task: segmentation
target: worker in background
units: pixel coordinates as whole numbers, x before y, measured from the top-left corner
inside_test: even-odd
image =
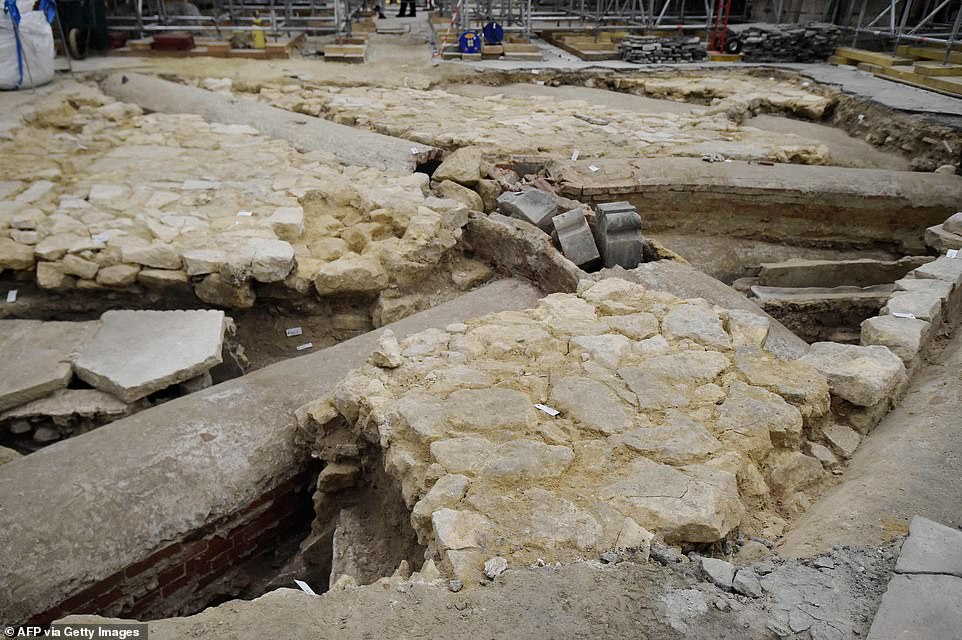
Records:
[[[400,0],[400,10],[396,17],[415,17],[416,15],[415,0]],[[410,9],[410,13],[408,15],[407,11],[408,7]]]

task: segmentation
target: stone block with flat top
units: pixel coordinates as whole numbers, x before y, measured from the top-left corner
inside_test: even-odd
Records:
[[[584,210],[579,207],[554,217],[552,221],[558,236],[558,241],[565,256],[578,266],[583,266],[591,263],[599,259],[600,255],[593,236],[587,222]]]

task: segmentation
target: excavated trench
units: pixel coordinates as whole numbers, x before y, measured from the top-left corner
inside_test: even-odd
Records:
[[[233,598],[254,598],[295,578],[306,580],[318,593],[329,589],[341,574],[352,575],[363,585],[398,571],[402,574],[421,569],[425,549],[411,525],[411,517],[397,480],[386,473],[380,448],[358,440],[337,441],[312,432],[313,451],[338,450],[339,462],[322,468],[314,462],[298,472],[298,485],[284,501],[283,520],[247,551],[226,557],[207,582],[188,597],[175,601],[159,600],[135,613],[142,619],[190,614]],[[647,237],[701,270],[747,294],[766,311],[806,341],[856,342],[861,321],[878,313],[898,279],[926,260],[896,243],[837,241],[828,246],[821,240],[795,235],[792,243],[755,239],[747,235],[715,236],[655,227],[646,231]],[[502,274],[518,271],[499,263],[489,255],[474,255],[472,245],[462,241],[416,286],[384,294],[380,291],[365,295],[304,295],[274,284],[253,283],[256,299],[248,309],[223,308],[237,326],[228,359],[212,372],[214,384],[285,359],[330,346],[455,297]],[[188,287],[123,291],[59,291],[55,295],[6,273],[0,287],[20,290],[17,308],[1,310],[5,318],[82,321],[95,319],[109,309],[196,309],[216,306],[199,300]],[[547,294],[560,276],[556,264],[536,259],[535,273],[521,273],[538,281]],[[38,448],[39,444],[5,431],[0,444],[26,452]],[[546,161],[528,156],[518,173],[545,178]],[[150,407],[179,397],[177,390],[165,390],[148,397]],[[675,216],[678,226],[705,222],[699,211]],[[100,424],[70,424],[70,435],[80,435]],[[254,513],[250,518],[228,528],[227,538],[262,515]],[[417,171],[433,175],[437,161],[419,164]],[[571,82],[571,77],[547,77],[548,84]],[[837,107],[826,117],[839,120],[842,109]],[[113,612],[134,615],[129,609]]]

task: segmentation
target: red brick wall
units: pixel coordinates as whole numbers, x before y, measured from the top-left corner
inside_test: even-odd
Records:
[[[212,595],[224,591],[220,581],[231,579],[234,568],[250,562],[271,551],[284,530],[304,526],[312,520],[310,474],[303,473],[286,480],[239,511],[211,522],[185,536],[183,540],[158,549],[143,559],[74,594],[59,604],[29,620],[30,624],[46,625],[69,614],[97,614],[112,617],[151,619],[191,613],[204,606]]]

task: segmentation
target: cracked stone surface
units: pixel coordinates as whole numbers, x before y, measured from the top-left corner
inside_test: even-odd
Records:
[[[96,334],[79,354],[74,363],[77,376],[95,387],[111,394],[125,402],[132,402],[171,385],[191,379],[207,371],[222,361],[222,345],[228,321],[222,311],[204,310],[185,311],[107,311],[101,317],[100,326]]]
[[[785,525],[776,496],[797,496],[827,477],[819,461],[802,453],[803,415],[814,422],[827,415],[828,387],[822,376],[818,392],[781,394],[750,384],[733,362],[732,343],[721,319],[727,312],[698,299],[683,300],[618,279],[587,283],[581,294],[550,294],[533,310],[497,314],[441,330],[430,330],[401,341],[402,362],[392,370],[368,364],[349,375],[326,401],[329,415],[346,422],[357,436],[382,449],[385,472],[397,479],[427,557],[469,584],[485,559],[502,555],[512,566],[544,560],[564,560],[614,548],[621,534],[644,529],[671,543],[717,541],[739,526],[743,532]],[[662,334],[679,312],[708,320],[709,329]],[[779,367],[812,384],[819,375],[804,365],[780,361]],[[654,338],[633,339],[618,332],[629,325],[634,336],[656,335],[665,347],[654,354],[637,346]],[[739,354],[763,370],[770,360],[760,351]],[[314,424],[320,434],[346,427]],[[538,402],[560,413],[554,417],[534,406]],[[713,348],[695,341],[708,335]],[[340,461],[327,447],[328,463]],[[631,325],[607,321],[630,317]]]

